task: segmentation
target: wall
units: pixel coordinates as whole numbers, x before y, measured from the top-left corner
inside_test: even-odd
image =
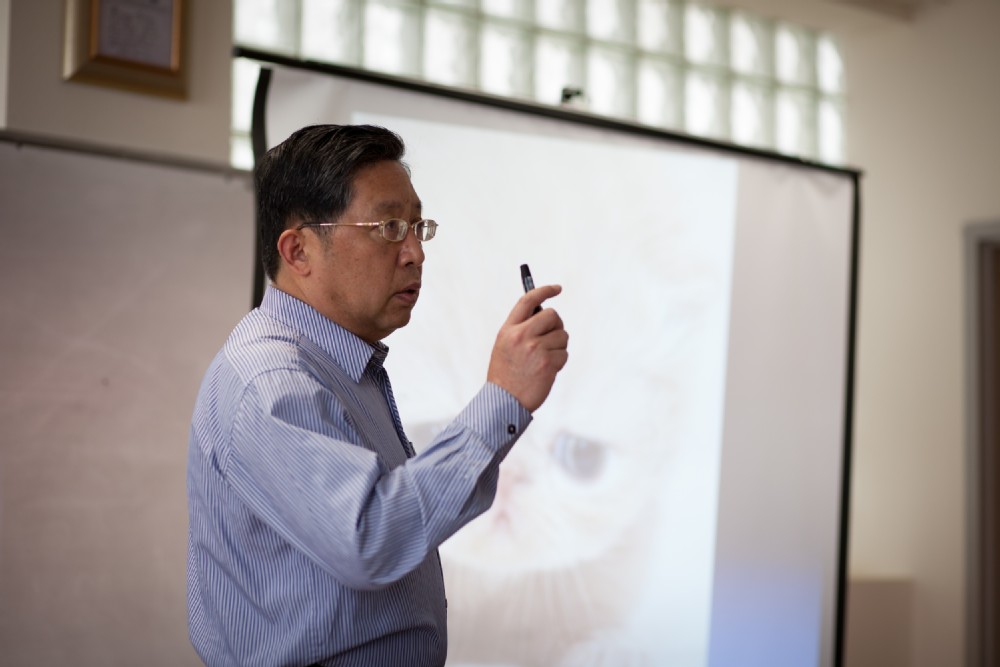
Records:
[[[185,473],[190,415],[202,374],[234,323],[249,309],[253,246],[252,197],[249,178],[0,142],[0,219],[6,223],[0,254],[0,440],[0,665],[177,666],[199,664],[187,637],[185,609],[185,559],[187,532]]]
[[[860,296],[851,569],[853,577],[912,577],[912,666],[917,667],[959,666],[964,661],[966,549],[966,472],[964,342],[963,226],[971,222],[1000,218],[1000,39],[1000,4],[995,0],[957,0],[928,8],[916,21],[845,35],[844,48],[850,95],[847,122],[850,160],[865,169]]]
[[[0,486],[0,665],[177,666],[200,664],[187,638],[184,589],[187,527],[185,469],[190,412],[202,373],[227,333],[250,304],[252,241],[252,196],[245,178],[0,143],[0,222],[6,239],[0,250]],[[178,101],[61,80],[63,2],[56,0],[0,0],[0,126],[10,131],[219,164],[228,163],[231,3],[212,0],[188,1],[189,97]]]
[[[230,2],[189,0],[186,29],[189,76],[188,99],[181,101],[62,80],[62,68],[64,3],[56,0],[1,0],[0,5],[10,4],[9,64],[6,125],[8,130],[86,141],[108,147],[133,149],[227,164],[229,152],[228,139],[230,112],[230,64],[232,9]]]

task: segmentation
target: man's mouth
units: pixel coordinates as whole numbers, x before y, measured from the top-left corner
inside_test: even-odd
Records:
[[[411,304],[415,303],[419,295],[420,287],[421,287],[420,283],[411,283],[395,294],[397,297]]]

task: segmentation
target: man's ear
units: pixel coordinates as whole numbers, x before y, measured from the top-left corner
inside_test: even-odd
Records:
[[[307,240],[302,230],[291,228],[282,232],[277,242],[277,250],[285,266],[294,274],[304,277],[311,273],[311,260],[312,253]]]

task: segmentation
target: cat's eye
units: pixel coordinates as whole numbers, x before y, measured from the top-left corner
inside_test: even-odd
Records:
[[[606,461],[606,448],[602,443],[588,439],[563,431],[556,435],[553,441],[552,454],[557,463],[571,476],[580,480],[593,480],[603,471]]]

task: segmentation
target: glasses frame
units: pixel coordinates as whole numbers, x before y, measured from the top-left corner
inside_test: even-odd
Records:
[[[419,242],[432,240],[436,235],[438,223],[431,219],[420,219],[412,223],[400,218],[391,218],[383,221],[365,222],[329,222],[311,221],[302,223],[295,229],[302,229],[308,227],[329,227],[342,226],[365,227],[378,227],[380,235],[384,240],[395,243],[404,241],[412,228],[416,237]],[[398,222],[402,224],[402,231],[399,238],[391,238],[386,235],[386,224],[391,222]],[[421,238],[417,231],[419,225],[425,230],[424,234],[427,238]]]

